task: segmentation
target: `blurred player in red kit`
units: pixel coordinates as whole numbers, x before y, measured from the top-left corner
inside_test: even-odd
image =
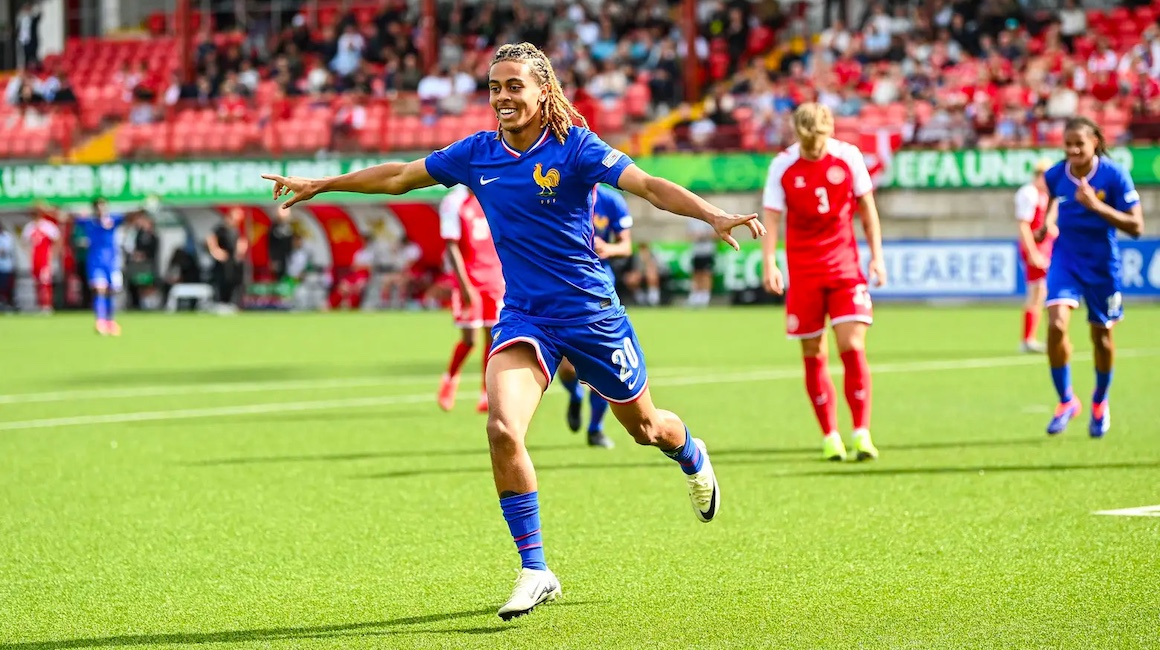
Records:
[[[455,282],[452,298],[454,323],[461,333],[461,338],[454,349],[447,371],[442,377],[438,394],[438,404],[444,410],[449,412],[454,406],[462,365],[476,344],[477,332],[482,330],[483,342],[483,369],[485,378],[488,353],[492,345],[491,329],[498,320],[502,308],[505,284],[499,259],[487,220],[479,201],[465,186],[459,185],[450,191],[440,204],[440,229]],[[485,379],[476,409],[483,414],[489,411]]]
[[[855,210],[859,211],[870,250],[869,276],[878,286],[885,283],[879,220],[873,193],[873,185],[861,152],[853,145],[831,138],[835,125],[829,108],[810,102],[797,107],[792,118],[798,141],[772,161],[763,199],[766,233],[763,243],[763,279],[766,290],[780,295],[787,287],[776,258],[779,223],[784,214],[786,225],[786,257],[792,283],[786,301],[788,337],[801,341],[807,390],[824,436],[824,458],[844,461],[847,451],[837,428],[836,391],[827,369],[826,316],[830,319],[845,372],[845,394],[853,417],[853,447],[857,460],[870,460],[879,455],[869,435],[871,377],[865,354],[865,337],[872,320],[872,304],[860,265],[852,218]]]
[[[51,217],[51,209],[46,207],[37,208],[37,218],[23,229],[22,237],[30,249],[31,268],[33,280],[35,284],[38,307],[42,313],[51,313],[53,306],[53,259],[62,237],[58,225]]]
[[[1024,306],[1021,350],[1026,353],[1041,353],[1045,351],[1045,346],[1035,338],[1046,295],[1046,277],[1051,257],[1051,252],[1057,231],[1048,214],[1049,197],[1046,188],[1045,173],[1052,165],[1051,161],[1041,160],[1035,165],[1032,181],[1022,186],[1015,195],[1015,215],[1019,225],[1019,245],[1026,278],[1027,292]]]

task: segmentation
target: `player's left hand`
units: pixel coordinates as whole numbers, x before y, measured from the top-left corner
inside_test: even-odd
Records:
[[[1088,183],[1086,178],[1082,178],[1075,194],[1075,200],[1088,209],[1094,209],[1100,201],[1092,187]]]
[[[607,250],[608,243],[600,237],[594,237],[593,242],[594,251],[600,259],[608,259]]]
[[[871,286],[880,287],[887,285],[887,273],[884,263],[879,259],[871,259],[868,268]]]
[[[723,213],[719,215],[714,215],[709,218],[708,222],[714,229],[718,237],[727,243],[735,250],[740,250],[738,242],[730,233],[734,228],[744,225],[748,227],[754,239],[759,239],[764,236],[766,231],[757,214],[739,215]]]

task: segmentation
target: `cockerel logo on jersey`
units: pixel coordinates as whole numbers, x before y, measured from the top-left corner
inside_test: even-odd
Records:
[[[554,168],[549,168],[545,174],[542,163],[537,163],[533,172],[533,178],[536,183],[541,189],[539,193],[539,197],[554,197],[556,193],[555,188],[560,184],[560,174],[558,170]]]

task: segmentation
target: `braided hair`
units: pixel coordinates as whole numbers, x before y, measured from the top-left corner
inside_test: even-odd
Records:
[[[561,86],[550,61],[545,53],[531,43],[524,42],[517,44],[506,44],[498,48],[491,62],[491,66],[504,61],[515,61],[527,64],[537,82],[542,86],[549,86],[548,96],[540,108],[541,126],[546,125],[560,143],[564,143],[571,126],[576,122],[587,128],[587,121],[563,93]],[[502,133],[502,127],[496,131],[498,138]]]
[[[1077,130],[1083,128],[1090,129],[1097,141],[1095,152],[1097,156],[1106,157],[1109,155],[1106,140],[1101,128],[1090,118],[1082,116],[1069,118],[1065,124],[1065,131]]]

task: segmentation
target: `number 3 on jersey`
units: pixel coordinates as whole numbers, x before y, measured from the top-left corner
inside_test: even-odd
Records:
[[[628,382],[634,372],[640,365],[640,360],[633,343],[630,338],[623,339],[623,347],[615,349],[611,356],[613,364],[619,366],[619,377],[622,382]]]
[[[830,203],[825,187],[817,187],[815,193],[818,199],[818,206],[817,210],[818,214],[827,214],[830,210]]]

